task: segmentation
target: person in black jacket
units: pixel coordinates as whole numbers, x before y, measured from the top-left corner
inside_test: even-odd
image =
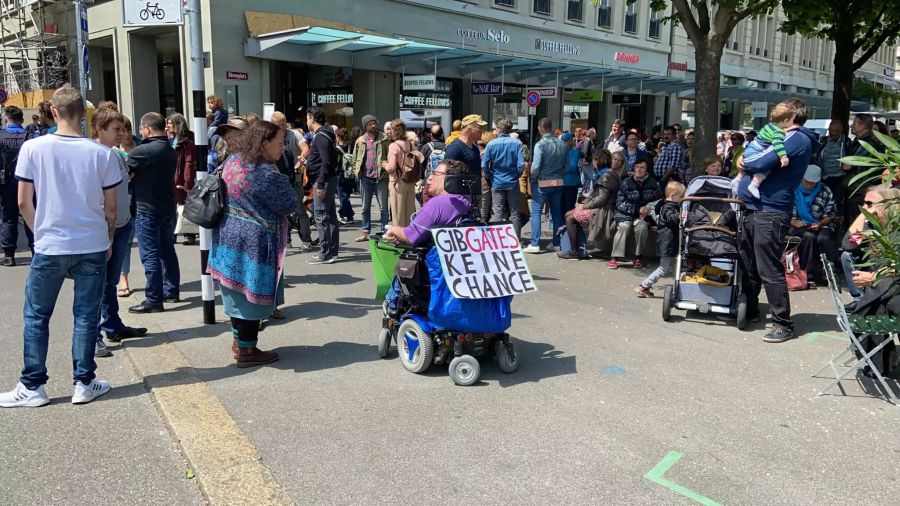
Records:
[[[320,253],[307,261],[309,265],[328,264],[335,262],[338,255],[339,233],[335,197],[339,182],[336,140],[332,127],[326,124],[325,112],[316,106],[307,110],[307,125],[313,136],[307,161],[307,175],[313,186],[313,210],[320,240]]]
[[[174,232],[177,214],[173,184],[177,161],[176,153],[165,133],[165,118],[157,113],[147,113],[140,119],[140,131],[143,141],[129,153],[127,163],[129,171],[132,175],[133,194],[136,205],[135,225],[141,261],[144,267],[146,278],[145,301],[128,309],[130,313],[151,313],[164,311],[163,302],[180,302],[180,272],[175,247]]]
[[[657,252],[660,257],[660,266],[635,288],[639,297],[654,297],[651,287],[662,277],[672,275],[676,256],[678,255],[678,238],[680,218],[680,203],[686,192],[685,186],[677,181],[670,181],[666,187],[666,199],[658,202],[656,207],[657,219]]]

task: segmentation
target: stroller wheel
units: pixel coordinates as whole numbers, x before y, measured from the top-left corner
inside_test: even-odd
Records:
[[[391,335],[389,330],[385,328],[382,328],[379,334],[378,349],[378,353],[381,358],[385,358],[389,355],[390,351],[391,339]]]
[[[510,343],[508,348],[503,342],[497,341],[496,347],[495,358],[501,371],[507,374],[513,373],[518,369],[520,361],[515,349],[514,344]]]
[[[449,374],[452,381],[456,384],[462,386],[469,386],[475,383],[480,378],[480,364],[475,358],[469,355],[463,355],[453,359],[449,366]]]
[[[663,300],[662,313],[662,320],[668,322],[671,318],[671,311],[673,306],[673,302],[674,294],[673,286],[669,285],[665,289]]]
[[[409,371],[415,373],[422,373],[432,364],[434,345],[431,335],[423,331],[415,320],[409,319],[403,322],[400,326],[397,333],[397,338],[398,352],[403,366]]]
[[[746,294],[740,294],[737,299],[736,310],[736,325],[738,330],[742,330],[746,327],[747,321],[747,298]]]

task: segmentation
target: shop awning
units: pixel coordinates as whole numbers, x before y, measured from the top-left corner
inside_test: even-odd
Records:
[[[831,97],[784,91],[740,86],[726,85],[720,86],[720,99],[744,102],[761,102],[776,103],[791,97],[797,97],[804,101],[808,107],[819,108],[830,108],[832,103]],[[691,89],[678,93],[678,97],[694,99],[694,90]]]
[[[316,64],[398,72],[409,74],[434,74],[443,77],[498,81],[529,86],[557,86],[575,89],[601,89],[614,92],[665,95],[683,92],[694,87],[692,82],[668,76],[622,70],[600,65],[593,66],[502,52],[487,52],[471,49],[317,26],[308,26],[250,37],[245,43],[245,56]]]

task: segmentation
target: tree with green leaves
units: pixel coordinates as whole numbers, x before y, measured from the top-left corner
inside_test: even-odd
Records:
[[[900,35],[900,2],[896,0],[791,0],[783,2],[783,9],[788,19],[782,25],[781,30],[787,33],[798,33],[805,36],[822,38],[835,41],[833,99],[831,117],[846,122],[850,115],[850,107],[855,73],[884,45],[894,43]]]
[[[682,25],[695,50],[695,113],[696,119],[692,174],[697,175],[703,173],[702,160],[716,153],[716,138],[719,122],[719,109],[721,61],[724,49],[734,29],[741,20],[771,13],[779,4],[779,0],[650,0],[651,9],[665,11],[671,2],[673,12],[662,20]]]

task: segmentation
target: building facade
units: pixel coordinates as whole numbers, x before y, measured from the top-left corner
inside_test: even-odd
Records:
[[[314,0],[224,1],[201,0],[206,93],[222,96],[231,114],[278,109],[292,118],[304,119],[303,109],[314,105],[325,108],[332,123],[349,127],[370,112],[384,121],[398,116],[417,127],[439,122],[447,127],[451,119],[475,112],[490,120],[503,116],[515,118],[518,130],[529,131],[530,118],[547,116],[563,129],[591,125],[605,129],[614,118],[624,119],[629,125],[646,127],[675,122],[693,124],[693,50],[682,29],[660,21],[670,12],[650,10],[649,1],[600,0],[597,6],[590,0]],[[93,1],[88,10],[90,73],[89,100],[115,99],[124,113],[134,118],[150,111],[191,111],[188,32],[186,25],[124,27],[121,0]],[[768,17],[741,22],[728,44],[722,67],[722,128],[746,126],[751,101],[776,102],[790,93],[806,98],[817,116],[827,116],[831,92],[831,43],[777,33],[780,11]],[[32,37],[37,31],[63,33],[55,27],[74,27],[72,8],[59,4],[43,7],[42,16],[52,12],[50,21],[31,22]],[[883,76],[894,68],[894,48],[884,48],[865,68],[864,73]],[[26,0],[0,0],[6,4],[33,9],[45,3]],[[60,44],[73,61],[72,29]],[[532,108],[527,101],[529,90],[539,91],[540,103]],[[14,70],[4,70],[6,83]]]

